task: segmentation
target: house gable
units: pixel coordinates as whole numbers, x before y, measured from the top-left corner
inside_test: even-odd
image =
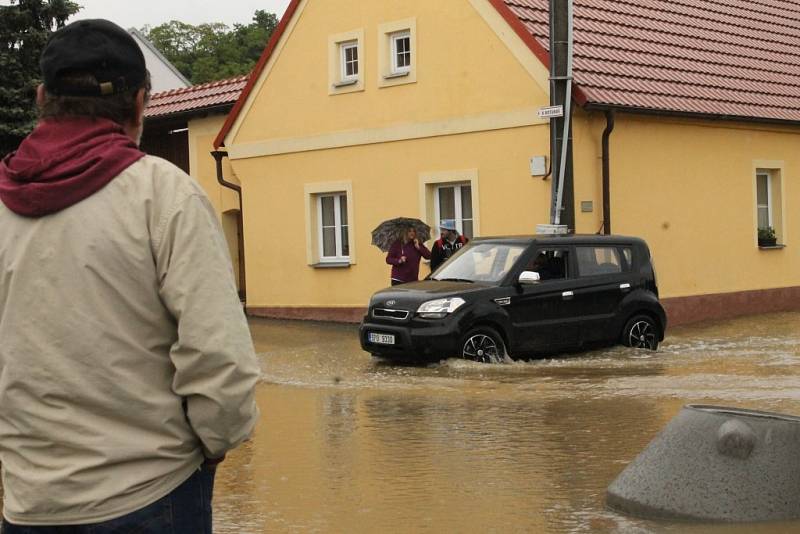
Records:
[[[461,0],[444,3],[423,1],[397,2],[324,2],[317,0],[294,1],[283,20],[283,34],[275,36],[215,144],[226,144],[233,159],[307,150],[546,123],[535,112],[549,102],[546,66],[532,54],[520,35],[512,31],[488,0]],[[416,62],[413,80],[403,79],[398,83],[379,70],[383,28],[392,27],[394,22],[414,20]],[[347,91],[331,90],[331,35],[363,35],[360,88],[346,87]]]

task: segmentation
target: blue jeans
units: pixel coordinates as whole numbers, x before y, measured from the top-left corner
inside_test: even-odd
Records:
[[[121,517],[101,523],[65,526],[16,526],[3,519],[1,534],[212,534],[212,509],[211,504],[216,466],[204,466],[169,494],[155,502],[141,509]]]

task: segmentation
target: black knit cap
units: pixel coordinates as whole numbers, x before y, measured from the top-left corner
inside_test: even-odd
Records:
[[[134,39],[126,30],[107,20],[98,19],[76,21],[60,29],[51,35],[41,55],[40,64],[45,88],[49,94],[61,96],[105,96],[125,92],[142,86],[146,76],[146,68],[144,55]],[[91,74],[97,79],[98,85],[70,84],[66,76]]]

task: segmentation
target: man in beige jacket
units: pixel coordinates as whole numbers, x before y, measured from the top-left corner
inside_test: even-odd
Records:
[[[153,532],[210,533],[214,464],[251,434],[258,415],[253,393],[260,371],[235,285],[227,248],[214,212],[199,185],[171,163],[140,153],[138,146],[150,84],[141,50],[125,30],[105,20],[83,20],[71,24],[53,34],[40,59],[44,83],[37,94],[42,119],[29,137],[0,163],[0,451],[4,490],[3,533],[28,532]]]

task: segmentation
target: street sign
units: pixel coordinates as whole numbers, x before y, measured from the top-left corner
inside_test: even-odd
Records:
[[[552,106],[543,107],[538,110],[538,116],[541,118],[563,117],[563,105],[556,105]]]
[[[536,224],[536,234],[541,235],[564,235],[568,234],[568,226],[564,225],[542,224]]]

